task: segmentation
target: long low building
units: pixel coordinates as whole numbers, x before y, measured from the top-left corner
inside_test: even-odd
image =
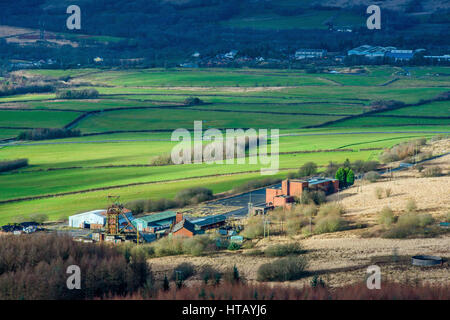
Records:
[[[95,210],[74,215],[69,217],[69,226],[72,227],[77,228],[100,229],[104,227],[106,223],[106,216],[107,210],[103,209],[98,209],[100,210]],[[128,209],[124,209],[124,212],[129,220],[133,220],[132,212]],[[127,223],[126,219],[121,216],[119,219],[119,225],[126,225]]]

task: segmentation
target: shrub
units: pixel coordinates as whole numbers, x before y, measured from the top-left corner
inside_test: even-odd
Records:
[[[187,279],[195,274],[195,269],[194,265],[188,262],[183,262],[176,266],[173,271],[171,279],[174,280],[181,280],[183,281]]]
[[[175,199],[177,201],[180,203],[185,204],[197,204],[204,201],[210,200],[214,198],[212,191],[210,189],[198,187],[193,187],[195,188],[190,188],[182,190],[176,194]]]
[[[302,204],[314,204],[318,205],[322,204],[326,202],[326,195],[324,191],[320,190],[313,191],[309,190],[304,190],[302,193],[298,202]]]
[[[239,250],[241,247],[241,245],[237,243],[233,242],[232,242],[229,244],[227,249],[231,251]]]
[[[184,100],[184,104],[188,106],[200,105],[204,103],[203,102],[200,98],[196,97],[189,97]]]
[[[393,100],[376,100],[372,102],[370,106],[370,109],[374,111],[377,110],[384,110],[391,109],[403,106],[405,102]]]
[[[442,171],[440,167],[436,166],[432,166],[434,167],[429,167],[425,169],[424,170],[422,174],[423,177],[438,177],[442,175]]]
[[[365,173],[371,171],[373,171],[377,169],[379,165],[379,162],[377,161],[369,161],[357,160],[351,164],[351,167],[354,172],[359,173]]]
[[[428,230],[425,230],[425,228],[432,224],[434,220],[432,219],[431,215],[427,214],[408,213],[399,217],[397,223],[393,227],[383,234],[384,237],[389,238],[405,238],[412,235],[418,235],[422,234],[425,235],[429,234]]]
[[[295,255],[299,254],[304,253],[304,250],[301,245],[297,242],[292,242],[294,243],[284,244],[280,244],[269,246],[264,252],[266,256],[273,257],[281,257],[291,255]]]
[[[417,209],[417,205],[415,200],[413,199],[408,199],[406,203],[406,211],[409,212],[415,212]]]
[[[182,238],[174,237],[170,238],[168,237],[164,237],[153,244],[154,249],[156,257],[157,256],[163,256],[178,255],[183,254],[183,240]]]
[[[185,239],[184,240],[182,245],[183,253],[188,254],[195,256],[199,256],[208,253],[212,252],[218,249],[216,245],[216,241],[212,237],[208,235],[197,235],[197,236]]]
[[[298,174],[300,178],[304,177],[311,176],[317,173],[317,164],[313,162],[308,162],[301,166],[298,172]]]
[[[99,96],[99,92],[95,89],[84,89],[82,90],[68,90],[58,91],[56,95],[57,99],[97,99]]]
[[[171,155],[165,154],[166,155],[161,155],[153,157],[150,161],[150,165],[156,166],[160,166],[171,165],[173,164],[171,157]]]
[[[305,269],[307,266],[307,260],[302,256],[290,257],[282,258],[270,263],[263,264],[258,268],[257,275],[257,281],[287,281],[296,280],[301,278],[306,275]]]
[[[213,281],[215,283],[213,284],[218,284],[220,280],[222,277],[222,273],[210,265],[207,265],[203,266],[200,272],[199,271],[200,276],[206,285],[209,281]]]
[[[373,183],[374,182],[376,182],[379,178],[380,180],[380,176],[377,172],[373,171],[369,171],[371,172],[367,172],[364,176],[363,179]]]
[[[208,235],[199,235],[189,238],[179,237],[175,236],[171,237],[165,237],[157,241],[152,244],[156,256],[165,256],[174,255],[187,254],[195,256],[199,256],[205,254],[210,253],[218,249],[216,242],[213,238]]]
[[[292,217],[287,220],[286,227],[287,233],[290,235],[295,235],[299,233],[303,227],[302,220],[300,217]]]
[[[315,225],[314,232],[318,234],[336,232],[342,230],[345,224],[345,221],[339,216],[333,214],[322,218],[317,219],[317,221]]]
[[[420,146],[426,145],[426,139],[424,138],[414,140],[410,141],[401,143],[389,149],[385,150],[383,154],[380,157],[381,161],[385,163],[403,160],[420,153]]]
[[[39,128],[21,132],[18,136],[18,140],[40,140],[55,139],[59,139],[73,137],[77,137],[81,136],[81,131],[76,129],[72,130],[56,128]]]
[[[13,170],[28,166],[28,159],[19,159],[15,160],[10,160],[0,161],[0,172],[4,172]]]
[[[264,229],[263,222],[262,218],[257,216],[258,217],[253,217],[249,218],[242,234],[245,237],[251,239],[262,237],[264,233]]]
[[[383,189],[381,187],[377,187],[376,189],[375,187],[374,193],[375,191],[375,195],[377,199],[382,199],[383,195]]]
[[[321,206],[320,208],[317,215],[320,218],[325,217],[331,215],[335,215],[339,216],[343,214],[345,212],[344,208],[341,205],[337,204],[331,203]]]
[[[234,268],[229,268],[224,272],[223,277],[224,279],[227,283],[236,284],[240,282],[242,282],[243,279],[240,274],[238,269],[235,264],[233,267]]]
[[[385,206],[381,211],[379,215],[379,223],[382,224],[387,227],[391,226],[394,221],[394,215],[392,211],[389,207]]]
[[[315,288],[320,287],[325,288],[326,285],[325,284],[324,280],[316,274],[315,274],[310,282],[310,284],[311,288]]]
[[[390,197],[392,193],[392,189],[390,188],[386,188],[385,190],[385,194],[388,199]]]
[[[32,214],[29,216],[29,220],[40,224],[44,223],[44,222],[48,221],[49,218],[48,215],[41,213],[34,213],[36,214]]]

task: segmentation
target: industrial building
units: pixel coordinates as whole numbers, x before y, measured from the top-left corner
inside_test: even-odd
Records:
[[[387,52],[390,52],[397,49],[394,47],[384,47],[378,46],[362,45],[362,46],[352,49],[348,51],[348,56],[355,55],[360,56],[364,56],[370,58],[384,57]]]
[[[132,223],[138,230],[142,232],[155,233],[163,231],[170,228],[175,222],[177,215],[176,211],[165,211],[163,212],[157,213],[138,218],[134,219]]]
[[[79,228],[96,229],[100,229],[104,227],[106,223],[106,216],[107,210],[102,209],[98,210],[95,210],[74,215],[69,217],[69,227]],[[129,220],[133,220],[132,212],[128,209],[124,209],[124,213]],[[126,225],[127,223],[125,218],[121,217],[119,220],[119,225]]]
[[[226,224],[226,217],[227,216],[219,214],[221,215],[215,215],[202,218],[194,219],[195,220],[190,220],[191,223],[197,226],[202,230],[207,230],[217,228],[222,226]]]
[[[296,60],[309,59],[316,59],[325,57],[327,55],[327,51],[323,49],[300,49],[295,52],[295,58]]]
[[[301,197],[304,190],[319,190],[323,191],[327,194],[336,193],[339,189],[339,180],[328,178],[313,178],[308,180],[288,179],[282,181],[281,187],[272,187],[266,189],[266,206],[281,207],[290,207],[295,200],[294,197]]]
[[[226,215],[216,215],[198,218],[193,219],[189,220],[183,217],[183,213],[177,213],[176,218],[175,224],[171,230],[171,234],[176,236],[180,236],[191,237],[198,234],[202,234],[206,231],[212,229],[218,228],[226,224]]]
[[[407,61],[411,60],[414,56],[415,52],[414,50],[393,50],[391,51],[386,53],[385,57],[392,59],[397,62],[398,61]]]

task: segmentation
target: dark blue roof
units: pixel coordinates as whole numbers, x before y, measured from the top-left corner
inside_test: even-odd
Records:
[[[191,220],[190,222],[198,226],[206,226],[226,221],[226,216],[224,215],[215,215],[213,216],[209,216],[207,217],[194,220]]]
[[[409,59],[413,58],[414,54],[415,53],[399,53],[387,52],[386,55],[386,57],[396,58],[403,59]]]

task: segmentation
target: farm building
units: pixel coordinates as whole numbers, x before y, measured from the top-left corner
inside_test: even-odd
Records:
[[[106,214],[107,210],[102,209],[100,210],[95,210],[74,215],[69,217],[69,226],[71,227],[78,228],[99,229],[104,227],[106,223]],[[128,209],[124,209],[125,214],[129,220],[133,220],[132,212]],[[119,225],[123,225],[127,223],[124,217],[119,217]]]
[[[300,49],[296,51],[295,55],[295,59],[298,60],[307,59],[322,58],[326,56],[327,55],[327,51],[323,49]]]
[[[300,197],[304,190],[320,190],[325,192],[325,194],[330,194],[339,191],[339,180],[335,179],[325,178],[313,178],[308,180],[288,179],[282,181],[281,187],[274,187],[266,189],[266,204],[269,206],[279,207],[283,207],[290,206],[294,201],[294,197]]]
[[[175,222],[177,215],[176,211],[165,211],[163,212],[157,213],[138,218],[134,219],[131,223],[140,231],[153,233],[170,228]]]

